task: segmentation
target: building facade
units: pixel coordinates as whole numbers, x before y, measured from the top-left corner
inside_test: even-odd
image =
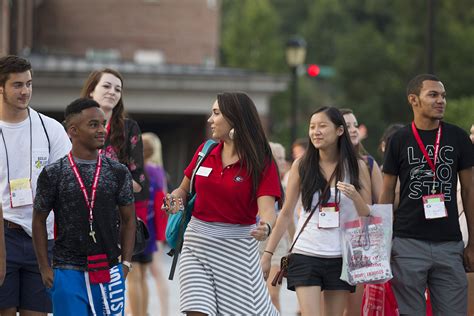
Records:
[[[239,69],[218,68],[219,8],[217,0],[17,0],[0,0],[1,15],[0,50],[2,56],[9,53],[22,55],[30,59],[34,70],[32,107],[60,120],[65,106],[78,96],[85,79],[92,70],[108,67],[120,71],[124,77],[123,97],[126,110],[133,119],[137,120],[143,132],[151,131],[160,136],[163,144],[165,167],[170,175],[170,187],[177,185],[183,176],[182,172],[198,145],[208,137],[207,120],[217,93],[224,91],[246,91],[255,102],[264,124],[268,124],[269,104],[270,95],[286,89],[287,79]]]

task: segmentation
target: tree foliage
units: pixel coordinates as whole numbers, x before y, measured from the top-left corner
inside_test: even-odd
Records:
[[[444,120],[445,119],[448,122],[455,124],[462,128],[468,132],[474,123],[474,97],[468,97],[450,101],[448,101]]]
[[[278,32],[280,20],[278,14],[268,0],[249,0],[229,1],[223,1],[223,6],[227,11],[223,14],[222,25],[222,40],[221,38],[222,59],[226,66],[233,67],[247,68],[261,71],[274,72],[280,71],[285,64],[284,59],[284,46]]]
[[[277,0],[223,0],[223,13],[222,48],[224,65],[274,72],[281,72],[287,69],[283,56],[285,42],[292,34],[300,34],[307,40],[307,62],[334,67],[336,75],[332,78],[312,80],[303,77],[300,86],[300,121],[299,136],[306,135],[309,116],[318,106],[332,104],[353,109],[360,122],[368,126],[370,136],[365,143],[369,150],[374,152],[380,135],[388,124],[395,122],[407,122],[411,120],[412,113],[406,101],[405,88],[408,81],[417,74],[427,72],[428,1],[352,0],[301,0],[297,1]],[[448,107],[446,119],[467,128],[474,122],[474,91],[471,87],[474,77],[472,58],[474,54],[474,2],[470,0],[433,0],[434,10],[434,71],[444,83],[448,94]],[[274,96],[272,100],[272,138],[288,145],[289,123],[289,91]]]

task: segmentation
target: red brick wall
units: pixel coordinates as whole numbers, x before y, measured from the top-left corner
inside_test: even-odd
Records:
[[[164,55],[166,63],[175,64],[202,64],[206,58],[217,59],[218,47],[219,8],[211,5],[219,1],[197,0],[90,0],[49,0],[44,2],[38,7],[37,21],[38,31],[35,43],[36,48],[53,53],[65,53],[83,57],[88,48],[99,49],[118,49],[123,60],[133,59],[135,50],[160,50]]]

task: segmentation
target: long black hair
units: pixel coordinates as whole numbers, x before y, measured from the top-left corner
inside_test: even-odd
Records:
[[[338,109],[334,107],[321,107],[314,112],[311,116],[320,113],[324,113],[335,126],[336,128],[341,127],[344,131],[342,135],[338,137],[337,143],[338,151],[338,160],[335,171],[335,181],[343,181],[347,172],[351,183],[358,191],[361,186],[359,179],[359,167],[356,153],[350,139],[346,124],[342,115]],[[305,153],[301,159],[299,166],[299,172],[303,206],[306,211],[310,211],[314,193],[318,191],[322,192],[326,186],[327,182],[322,171],[319,163],[320,159],[319,153],[319,149],[316,149],[309,138],[310,143]],[[330,197],[330,190],[325,195],[320,197],[321,204],[327,203]]]
[[[240,92],[225,92],[217,94],[217,99],[219,108],[223,115],[228,121],[235,132],[234,143],[237,154],[247,168],[248,174],[252,180],[252,191],[254,197],[261,181],[261,177],[265,169],[273,159],[272,153],[257,111],[253,101],[247,94]]]

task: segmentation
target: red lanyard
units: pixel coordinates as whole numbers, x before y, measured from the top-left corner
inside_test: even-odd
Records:
[[[95,204],[96,194],[98,183],[100,173],[102,165],[102,160],[98,154],[96,169],[91,189],[91,195],[89,199],[89,197],[84,183],[72,156],[71,151],[68,155],[69,162],[77,180],[79,182],[80,188],[84,196],[85,201],[87,206],[89,210],[89,222],[91,226],[91,230],[92,232],[93,214],[93,209]]]
[[[434,192],[434,188],[435,184],[434,184],[436,177],[436,166],[438,155],[440,145],[440,141],[442,132],[442,124],[440,121],[439,125],[436,139],[435,144],[434,161],[431,160],[428,154],[425,146],[422,141],[420,136],[417,130],[414,122],[411,123],[412,131],[420,149],[422,152],[428,164],[433,172],[433,190]]]

